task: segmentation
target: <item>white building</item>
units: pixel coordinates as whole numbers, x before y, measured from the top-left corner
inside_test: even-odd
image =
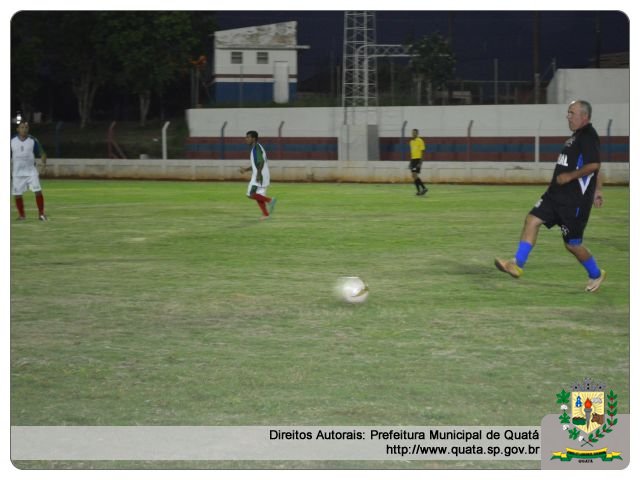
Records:
[[[547,88],[547,103],[556,104],[567,104],[571,101],[579,99],[586,100],[593,104],[603,103],[608,104],[615,104],[619,103],[626,104],[630,103],[630,72],[628,68],[608,68],[586,69],[557,69]]]
[[[301,49],[308,49],[308,46],[297,45],[297,21],[279,23],[220,31],[214,33],[214,96],[216,103],[232,103],[240,105],[250,103],[265,103],[269,102],[286,103],[295,97],[297,90],[298,69],[297,64],[297,52]]]

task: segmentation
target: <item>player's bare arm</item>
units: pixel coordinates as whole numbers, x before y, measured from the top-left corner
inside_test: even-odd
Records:
[[[601,171],[600,171],[597,178],[596,187],[594,195],[594,199],[593,204],[596,208],[601,208],[604,202],[602,190],[603,182],[603,175]]]

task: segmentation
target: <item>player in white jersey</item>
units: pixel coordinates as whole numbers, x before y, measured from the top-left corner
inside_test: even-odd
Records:
[[[12,184],[12,190],[19,215],[18,220],[23,220],[26,218],[24,209],[24,205],[22,195],[29,189],[34,192],[39,214],[39,220],[44,221],[48,220],[44,210],[44,199],[40,183],[38,171],[36,167],[36,158],[38,155],[46,166],[46,154],[37,139],[29,134],[29,123],[25,121],[20,121],[17,128],[17,134],[11,140]]]
[[[266,192],[270,182],[270,175],[267,157],[266,153],[262,145],[258,141],[258,133],[252,130],[246,133],[245,141],[251,148],[250,156],[251,166],[239,169],[242,173],[252,171],[252,177],[249,183],[247,193],[247,197],[256,201],[263,214],[260,220],[265,220],[269,218],[272,213],[277,199],[266,196]]]

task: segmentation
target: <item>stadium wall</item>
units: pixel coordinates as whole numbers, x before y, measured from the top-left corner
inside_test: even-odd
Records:
[[[403,124],[407,138],[412,128],[418,128],[423,137],[466,137],[470,129],[471,137],[561,136],[570,134],[566,120],[567,104],[545,105],[441,106],[415,107],[382,107],[368,112],[362,108],[355,109],[354,116],[368,116],[370,123],[377,123],[380,137],[402,137]],[[291,137],[340,137],[344,121],[344,110],[340,108],[318,108],[311,108],[189,109],[186,114],[191,137],[244,137],[247,130],[257,130],[263,137],[276,137],[280,135]],[[629,136],[630,104],[593,104],[593,125],[602,137],[606,135],[611,121],[610,134],[616,136]]]
[[[358,138],[373,129],[343,125],[344,110],[340,108],[193,109],[187,111],[190,136],[185,145],[185,158],[164,160],[144,159],[49,159],[48,177],[181,179],[192,180],[248,180],[247,174],[239,174],[239,167],[247,165],[248,151],[243,139],[247,130],[257,130],[267,150],[274,181],[320,181],[409,182],[407,143],[412,128],[418,128],[428,147],[423,170],[427,182],[481,183],[548,183],[562,144],[570,134],[566,119],[567,105],[504,105],[500,106],[392,107],[351,112],[361,116],[376,115],[378,148],[371,148],[371,139]],[[601,137],[603,169],[607,183],[629,184],[629,104],[595,104],[593,122]],[[344,148],[345,138],[356,138],[362,148]],[[360,153],[374,151],[375,160]]]
[[[249,181],[249,175],[239,173],[239,167],[248,165],[248,160],[223,160],[173,159],[167,160],[149,159],[63,159],[49,158],[45,178],[142,179],[216,181]],[[412,182],[406,162],[390,161],[270,160],[271,177],[274,182],[360,182],[403,183]],[[555,162],[450,162],[430,161],[423,164],[422,177],[428,183],[497,183],[520,184],[547,184],[555,166]],[[629,163],[602,163],[605,184],[629,184]]]

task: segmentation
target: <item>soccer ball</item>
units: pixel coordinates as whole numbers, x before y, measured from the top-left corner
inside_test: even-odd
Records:
[[[340,277],[336,284],[335,290],[339,298],[348,303],[355,304],[363,303],[367,298],[369,294],[369,289],[366,283],[360,278],[356,276],[348,276],[344,277]]]

